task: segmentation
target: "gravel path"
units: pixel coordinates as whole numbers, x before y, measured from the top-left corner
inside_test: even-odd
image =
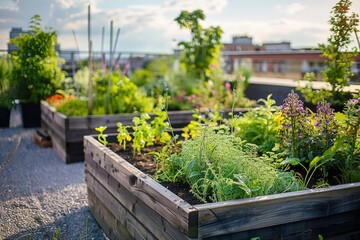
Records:
[[[87,204],[87,198],[86,185],[84,179],[84,169],[83,162],[71,164],[65,164],[55,153],[52,148],[40,148],[33,142],[32,136],[36,129],[24,129],[18,124],[16,115],[13,119],[11,128],[0,129],[0,239],[56,239],[53,237],[60,234],[61,239],[107,239],[92,216]]]

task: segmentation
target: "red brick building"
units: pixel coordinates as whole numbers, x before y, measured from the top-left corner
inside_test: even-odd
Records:
[[[292,49],[289,42],[269,43],[265,43],[262,45],[254,45],[252,42],[252,38],[245,36],[235,36],[231,44],[223,44],[222,54],[225,62],[225,69],[228,73],[232,73],[243,67],[249,68],[253,71],[253,76],[266,77],[271,77],[295,79],[302,79],[305,72],[314,72],[320,80],[320,73],[324,66],[324,62],[325,58],[321,56],[321,50],[299,49]],[[355,75],[352,80],[360,81],[360,53],[356,58],[351,70]]]

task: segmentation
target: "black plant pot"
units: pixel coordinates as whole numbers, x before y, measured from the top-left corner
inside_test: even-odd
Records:
[[[41,127],[41,111],[40,102],[36,103],[20,103],[22,115],[22,119],[23,127],[26,128],[32,128]]]
[[[11,110],[7,108],[1,107],[0,108],[0,128],[8,128],[10,123],[10,118]]]

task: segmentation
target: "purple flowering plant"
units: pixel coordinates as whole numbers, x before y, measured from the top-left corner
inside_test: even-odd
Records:
[[[293,158],[297,158],[301,159],[307,150],[308,149],[304,149],[304,142],[308,139],[310,134],[308,130],[310,129],[310,122],[308,118],[308,112],[305,110],[303,102],[300,100],[298,95],[292,91],[284,101],[280,108],[280,113],[283,118],[280,128],[280,133],[279,135],[281,144],[286,148],[289,148],[289,156]]]
[[[313,116],[314,128],[313,144],[316,150],[317,154],[315,155],[321,154],[333,144],[335,139],[337,135],[338,125],[335,116],[334,109],[330,107],[330,103],[324,100],[323,100],[318,103],[316,110],[316,114]]]
[[[291,92],[280,107],[280,112],[283,118],[280,128],[279,138],[281,139],[282,147],[287,153],[288,157],[280,165],[297,165],[301,166],[302,171],[297,170],[301,182],[304,189],[309,185],[316,171],[321,175],[323,179],[327,179],[327,172],[328,164],[333,160],[335,155],[342,146],[344,139],[337,134],[338,125],[336,119],[334,111],[326,101],[321,101],[318,103],[316,113],[311,112],[309,109],[305,109],[303,103],[295,92]]]

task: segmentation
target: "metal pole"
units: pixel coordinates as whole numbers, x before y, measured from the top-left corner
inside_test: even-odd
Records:
[[[117,33],[115,40],[114,50],[113,48],[112,52],[115,53],[118,39],[120,32],[120,28],[118,28]]]
[[[89,74],[88,85],[89,89],[88,102],[88,115],[92,115],[93,102],[92,101],[92,50],[91,31],[91,27],[90,9],[90,4],[88,7],[88,43],[89,49],[88,62]]]
[[[113,45],[113,22],[111,19],[110,28],[110,56],[109,67],[111,72],[110,72],[108,80],[108,87],[107,96],[106,109],[106,113],[109,114],[110,112],[110,110],[111,86],[112,85],[111,78],[113,66],[113,51],[112,53]]]
[[[105,31],[105,27],[102,27],[102,35],[101,48],[101,52],[103,55],[104,50],[103,52],[104,44],[104,39]]]

